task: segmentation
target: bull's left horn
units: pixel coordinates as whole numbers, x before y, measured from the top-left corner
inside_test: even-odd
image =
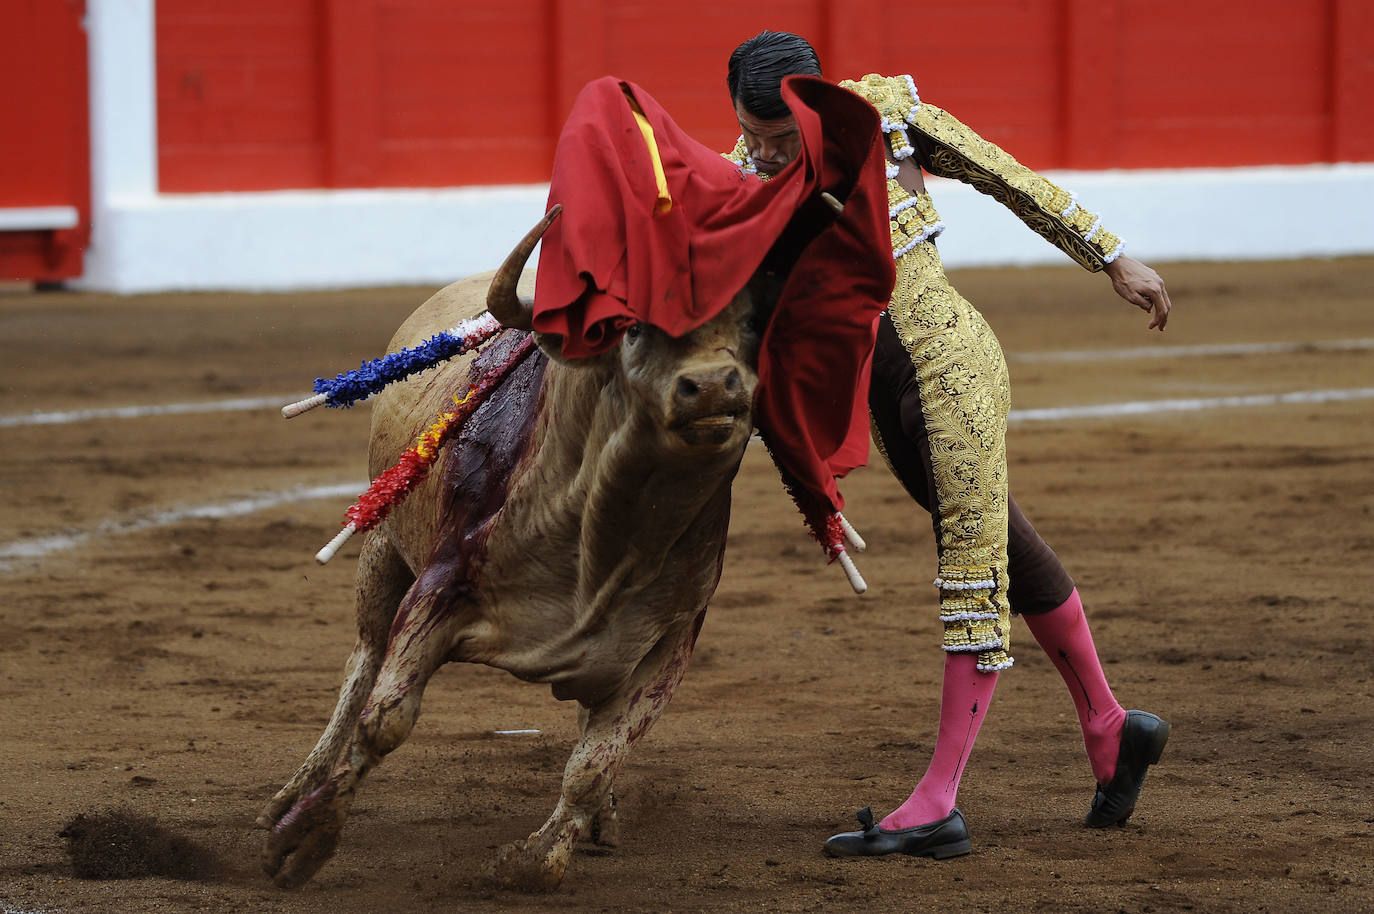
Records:
[[[490,284],[487,299],[487,309],[504,326],[516,329],[532,330],[532,316],[533,300],[520,298],[516,291],[520,276],[530,255],[544,233],[561,212],[561,204],[555,204],[541,220],[526,235],[507,257]]]
[[[828,192],[821,192],[820,197],[837,215],[842,213],[844,209],[844,204]]]

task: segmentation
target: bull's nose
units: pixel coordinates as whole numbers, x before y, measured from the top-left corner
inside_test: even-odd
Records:
[[[677,379],[674,394],[674,404],[678,412],[685,417],[697,418],[739,411],[743,402],[743,383],[738,369],[733,366],[723,366],[718,368],[682,373]]]
[[[742,426],[748,422],[752,397],[751,385],[747,383],[735,365],[718,365],[714,367],[704,366],[679,373],[672,389],[672,402],[669,428],[683,441],[692,446],[719,446],[736,439]]]

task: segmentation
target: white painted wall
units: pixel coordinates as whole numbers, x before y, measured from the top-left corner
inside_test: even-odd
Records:
[[[547,185],[396,190],[299,191],[221,194],[157,194],[154,0],[89,0],[93,197],[93,234],[80,287],[125,293],[167,290],[279,290],[401,284],[440,284],[495,266],[544,210]],[[1144,261],[1257,259],[1374,254],[1374,163],[1262,168],[1046,173],[1126,240],[1128,252]],[[1072,263],[998,204],[963,184],[935,179],[929,186],[948,228],[938,243],[948,266]]]
[[[1126,251],[1144,261],[1281,259],[1374,253],[1374,163],[1283,167],[1044,173],[1062,187],[1078,192],[1080,204],[1101,216],[1105,225],[1126,240]],[[990,198],[958,182],[932,181],[929,186],[948,228],[939,238],[943,260],[950,265],[1013,265],[1073,262],[1028,230],[1017,218]]]
[[[92,195],[92,237],[85,256],[84,276],[76,285],[94,289],[134,291],[142,264],[142,252],[129,248],[119,216],[125,209],[157,201],[156,98],[153,0],[88,0],[87,17]]]
[[[547,186],[418,190],[248,193],[165,195],[122,201],[107,208],[104,237],[113,241],[82,281],[84,287],[124,293],[180,289],[281,290],[411,284],[440,284],[497,266],[542,213]]]

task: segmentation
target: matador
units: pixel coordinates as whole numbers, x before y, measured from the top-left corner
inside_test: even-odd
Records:
[[[1106,682],[1074,581],[1008,493],[1005,435],[1010,402],[1008,373],[999,342],[982,316],[948,282],[934,240],[945,228],[925,187],[922,171],[968,183],[1011,209],[1024,223],[1091,272],[1106,271],[1119,295],[1151,314],[1149,327],[1163,329],[1171,304],[1161,278],[1146,265],[1123,254],[1124,243],[1075,198],[942,110],[921,100],[912,76],[870,76],[840,83],[876,107],[889,143],[888,200],[896,285],[878,332],[868,401],[875,440],[890,469],[916,501],[931,513],[938,553],[937,587],[946,661],[938,737],[927,772],[907,800],[879,823],[867,807],[858,814],[863,830],[832,835],[824,848],[831,856],[873,856],[894,853],[943,858],[971,850],[967,824],[955,804],[959,782],[1001,671],[1010,667],[1010,614],[1019,614],[1063,677],[1073,698],[1097,786],[1085,824],[1098,827],[1122,823],[1132,814],[1148,767],[1160,759],[1170,725],[1149,712],[1122,709]],[[820,74],[819,60],[806,40],[788,33],[764,32],[741,45],[731,56],[728,83],[742,135],[728,158],[765,180],[783,171],[795,156],[795,123],[777,93],[781,78],[796,73]]]

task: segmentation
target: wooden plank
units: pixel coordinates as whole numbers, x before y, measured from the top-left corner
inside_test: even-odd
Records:
[[[980,0],[924,7],[883,5],[875,0],[758,0],[748,6],[717,0],[674,6],[640,0],[268,0],[158,0],[159,157],[164,191],[256,190],[280,187],[429,186],[545,181],[555,139],[576,94],[588,80],[610,73],[637,81],[656,96],[685,130],[714,147],[727,148],[737,134],[723,86],[726,56],[738,43],[763,28],[794,30],[814,42],[830,78],[912,73],[924,100],[940,105],[1033,168],[1182,167],[1374,159],[1374,4],[1363,0],[1254,0],[1241,17],[1234,6],[1183,0],[1054,0]]]
[[[49,282],[81,275],[82,257],[90,232],[89,128],[86,41],[82,25],[85,14],[85,0],[55,0],[9,4],[5,28],[0,31],[0,125],[15,142],[0,142],[0,268],[0,279],[22,279]]]
[[[214,0],[156,0],[158,172],[160,190],[174,192],[276,189],[282,187],[317,187],[325,184],[322,112],[322,15],[340,4],[301,0],[237,0],[233,5]]]
[[[888,75],[911,74],[924,101],[945,109],[983,136],[1035,169],[1061,166],[1060,124],[1061,42],[1059,3],[1020,3],[1013,0],[981,0],[977,3],[892,6],[885,10],[878,32],[883,36],[884,57],[877,65],[870,63],[863,72],[875,71]]]
[[[1333,48],[1329,58],[1331,62],[1331,122],[1329,146],[1329,159],[1338,162],[1374,162],[1374,118],[1370,115],[1374,104],[1374,5],[1365,0],[1331,0],[1331,35]]]
[[[78,210],[71,206],[28,207],[10,207],[0,206],[0,232],[25,231],[45,231],[76,228],[80,223],[81,216]]]
[[[822,57],[825,70],[836,79],[857,78],[872,72],[878,72],[883,54],[885,14],[885,4],[880,0],[823,0],[821,6],[825,25],[822,39],[810,38],[813,42],[819,40],[825,51]]]
[[[324,6],[322,21],[323,69],[324,154],[326,185],[332,187],[361,187],[376,184],[378,175],[379,68],[378,63],[376,0],[336,0]]]
[[[556,140],[560,126],[566,118],[578,93],[587,82],[607,74],[605,0],[556,0],[550,3],[551,11],[548,39],[552,63],[549,119],[553,126],[552,138]]]
[[[1058,115],[1061,148],[1057,167],[1080,169],[1099,169],[1117,165],[1117,113],[1118,51],[1116,4],[1102,0],[1063,0],[1061,7],[1063,37],[1061,99]]]

